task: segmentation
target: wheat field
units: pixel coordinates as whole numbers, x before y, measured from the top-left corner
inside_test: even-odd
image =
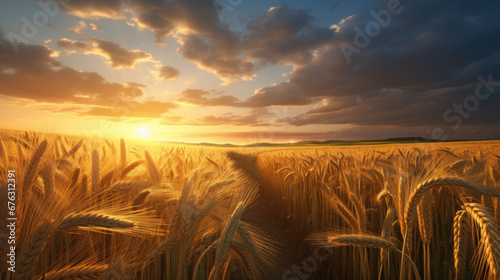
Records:
[[[1,227],[0,279],[294,279],[500,279],[500,232],[499,228],[500,166],[500,141],[337,147],[254,148],[221,148],[173,145],[117,139],[96,139],[28,132],[1,131],[0,136],[0,174],[1,196],[0,219],[6,223],[9,216],[9,170],[15,170],[15,215],[17,219],[14,234],[5,226]],[[10,238],[15,235],[15,273],[9,270]]]

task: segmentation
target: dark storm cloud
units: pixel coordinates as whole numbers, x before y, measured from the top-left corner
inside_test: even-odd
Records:
[[[324,102],[308,112],[288,120],[295,125],[326,124],[387,125],[398,127],[413,127],[425,125],[449,125],[443,118],[443,114],[455,104],[462,104],[468,96],[474,96],[476,87],[480,84],[478,76],[486,78],[491,74],[493,81],[500,81],[500,30],[500,25],[496,19],[500,8],[499,3],[492,1],[471,2],[467,1],[425,1],[411,2],[401,1],[402,13],[392,16],[391,21],[367,46],[351,56],[352,62],[348,63],[339,47],[341,43],[353,44],[352,39],[356,36],[355,27],[363,28],[373,17],[369,12],[349,18],[337,25],[334,46],[318,51],[309,64],[294,68],[289,81],[261,89],[244,102],[257,102],[263,106],[276,105],[291,105],[291,100],[297,100],[304,104],[314,104],[320,100]],[[479,108],[462,121],[467,124],[500,123],[496,107],[499,101],[497,86],[489,98],[480,102]],[[373,7],[376,13],[385,7],[383,2],[379,7]]]
[[[0,44],[0,95],[21,99],[25,99],[38,102],[69,105],[81,105],[80,109],[89,106],[89,111],[84,115],[98,115],[117,116],[121,111],[121,116],[148,117],[152,115],[159,116],[161,112],[165,113],[176,106],[172,103],[166,102],[162,103],[156,102],[149,102],[139,103],[133,100],[144,95],[143,90],[147,85],[129,82],[119,83],[106,81],[102,76],[94,72],[85,72],[64,66],[54,58],[58,54],[45,46],[19,44],[19,54],[13,51],[9,43],[1,39]],[[124,107],[129,108],[125,115]]]
[[[333,41],[334,31],[328,28],[317,27],[312,24],[314,17],[309,13],[303,10],[289,8],[287,5],[272,8],[255,22],[250,24],[248,28],[250,35],[243,40],[242,44],[249,57],[260,60],[267,63],[287,65],[290,64],[296,64],[300,65],[308,63],[312,56],[312,51],[325,45]]]

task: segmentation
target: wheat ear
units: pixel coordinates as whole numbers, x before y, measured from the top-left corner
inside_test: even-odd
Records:
[[[36,231],[32,234],[28,245],[24,247],[23,252],[20,258],[20,263],[19,270],[16,276],[16,279],[24,280],[25,279],[30,279],[34,268],[37,261],[42,250],[53,234],[55,230],[56,226],[53,222],[46,221],[36,229]]]
[[[384,222],[381,234],[382,238],[387,239],[391,237],[392,226],[396,215],[396,211],[394,207],[392,206],[387,209],[386,219],[385,217]],[[386,249],[381,249],[380,256],[380,263],[382,264],[385,260],[388,254],[388,250]]]
[[[386,239],[378,236],[367,235],[361,234],[345,234],[343,235],[336,235],[328,237],[327,241],[330,245],[328,246],[355,246],[373,248],[383,249],[387,249],[403,254],[395,245],[392,241]],[[407,254],[402,255],[409,260],[413,267],[414,272],[416,277],[420,280],[419,272],[415,264]]]
[[[479,226],[481,230],[481,237],[484,244],[484,255],[489,266],[491,272],[496,279],[500,274],[500,238],[498,234],[499,230],[498,226],[495,222],[493,217],[485,207],[477,203],[467,203],[463,205],[463,208],[467,213]]]
[[[427,245],[431,243],[433,233],[432,218],[433,213],[432,212],[432,207],[427,201],[430,197],[429,195],[425,195],[426,199],[425,199],[418,204],[417,209],[417,215],[419,226],[419,230],[423,241]]]
[[[38,173],[41,160],[46,150],[47,146],[47,140],[44,140],[38,147],[31,159],[27,169],[26,172],[24,179],[24,186],[25,190],[29,190]]]
[[[235,232],[239,224],[240,219],[243,211],[243,206],[244,206],[243,202],[240,202],[235,209],[232,214],[221,235],[220,240],[219,246],[217,251],[214,270],[212,272],[214,276],[216,276],[228,252]]]
[[[129,173],[144,162],[143,160],[138,160],[134,162],[125,167],[122,171],[120,175],[121,178],[123,179]]]
[[[145,156],[147,164],[147,165],[150,175],[151,178],[154,183],[159,183],[161,180],[161,176],[159,171],[151,156],[147,150],[145,153]]]
[[[463,210],[456,212],[454,220],[454,260],[455,280],[462,279],[465,271],[466,263],[466,247],[468,242],[469,234],[469,223],[467,213]]]
[[[455,178],[441,177],[443,178],[436,178],[428,180],[422,183],[415,188],[410,196],[409,200],[405,209],[404,218],[406,222],[406,233],[405,240],[409,251],[413,250],[412,249],[413,234],[415,218],[417,211],[417,207],[421,200],[428,192],[430,190],[437,187],[450,186],[454,186],[459,187],[479,193],[498,196],[499,195],[497,191],[492,189],[486,189],[480,188],[468,182]]]
[[[83,139],[81,139],[66,155],[67,157],[71,157],[73,155],[79,150],[83,143]]]
[[[92,213],[78,213],[67,215],[63,220],[59,226],[60,229],[63,229],[73,227],[97,227],[108,228],[121,229],[133,227],[134,223],[110,215],[106,215],[90,212]]]

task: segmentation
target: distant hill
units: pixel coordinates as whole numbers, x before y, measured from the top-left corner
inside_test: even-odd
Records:
[[[434,140],[421,137],[397,137],[395,138],[380,139],[370,140],[337,140],[315,141],[302,141],[290,143],[270,143],[266,142],[256,143],[244,145],[238,145],[226,143],[227,144],[204,143],[206,142],[198,143],[170,142],[164,142],[171,144],[177,144],[199,146],[224,147],[286,147],[309,146],[336,146],[359,145],[369,145],[386,144],[409,143],[421,143],[440,142],[444,141],[434,141]],[[464,141],[462,140],[452,140],[446,142],[460,141]]]

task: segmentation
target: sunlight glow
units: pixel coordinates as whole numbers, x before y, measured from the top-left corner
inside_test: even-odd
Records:
[[[144,138],[149,137],[150,133],[150,131],[148,127],[144,126],[143,126],[139,128],[138,127],[137,133],[139,136],[144,137]]]

